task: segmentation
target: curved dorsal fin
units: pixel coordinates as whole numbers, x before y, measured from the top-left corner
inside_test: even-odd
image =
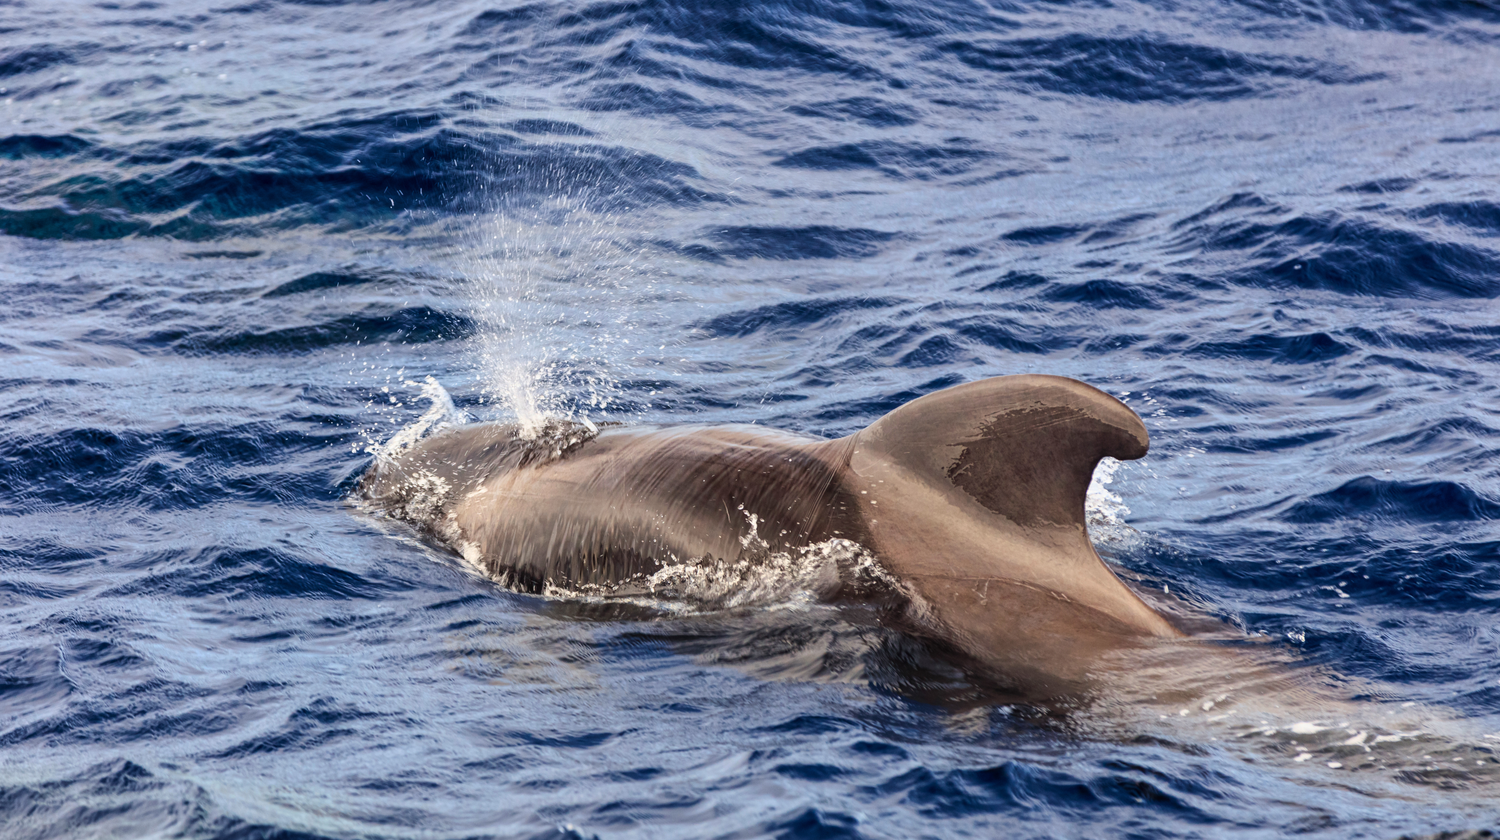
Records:
[[[930,394],[897,408],[857,435],[857,446],[876,448],[892,461],[932,482],[951,484],[985,508],[1025,528],[1084,526],[1084,500],[1094,468],[1105,455],[1127,461],[1145,455],[1150,441],[1142,420],[1122,402],[1087,384],[1058,376],[1018,375],[981,380]]]

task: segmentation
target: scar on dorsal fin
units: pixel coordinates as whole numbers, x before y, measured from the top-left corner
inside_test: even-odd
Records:
[[[1122,402],[1087,384],[1058,376],[1020,375],[983,380],[933,393],[893,410],[857,436],[858,445],[878,448],[895,462],[931,482],[951,484],[985,508],[1025,528],[1084,526],[1084,500],[1095,466],[1106,456],[1127,460],[1143,457],[1150,443],[1142,420]]]

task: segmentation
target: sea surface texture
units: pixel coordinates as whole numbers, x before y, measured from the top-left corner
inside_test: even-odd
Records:
[[[1500,811],[1500,8],[1490,0],[814,0],[3,1],[0,25],[0,835],[9,840],[91,837],[280,838],[1384,838],[1496,827]],[[1171,661],[1066,709],[1008,702],[933,646],[855,605],[820,604],[809,594],[819,557],[677,579],[653,599],[510,592],[410,529],[360,508],[354,490],[374,451],[421,418],[754,424],[832,437],[853,433],[909,399],[958,383],[1016,372],[1070,375],[1119,396],[1144,417],[1154,442],[1145,460],[1104,467],[1088,504],[1096,545],[1124,578],[1276,674],[1198,673],[1192,692],[1152,694],[1181,676]]]

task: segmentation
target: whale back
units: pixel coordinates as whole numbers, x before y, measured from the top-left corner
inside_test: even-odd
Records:
[[[366,500],[434,535],[498,579],[522,590],[543,591],[548,585],[625,586],[680,562],[743,563],[837,538],[868,548],[915,605],[914,623],[992,665],[1042,686],[1060,674],[1060,663],[1082,667],[1124,638],[1179,635],[1100,561],[1088,537],[1084,504],[1092,472],[1102,457],[1132,459],[1145,455],[1149,439],[1142,421],[1121,402],[1083,383],[1053,376],[1015,376],[983,380],[936,392],[899,407],[854,435],[832,441],[747,426],[587,429],[566,423],[541,437],[525,438],[515,426],[480,425],[442,431],[374,465],[360,487]]]
[[[825,461],[821,440],[752,426],[604,428],[596,431],[560,420],[528,436],[516,425],[480,424],[443,430],[373,465],[361,483],[362,498],[453,547],[488,574],[522,591],[542,591],[548,586],[614,586],[649,575],[665,566],[689,562],[740,562],[749,554],[789,552],[856,529],[836,496],[839,468],[836,454]]]

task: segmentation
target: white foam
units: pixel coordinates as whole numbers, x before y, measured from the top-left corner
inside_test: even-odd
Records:
[[[729,609],[752,605],[763,605],[778,608],[804,608],[817,600],[821,594],[837,587],[841,577],[883,574],[874,558],[860,545],[852,541],[836,538],[809,545],[794,551],[771,551],[769,545],[758,533],[759,517],[742,509],[749,527],[741,538],[742,550],[739,559],[669,563],[645,578],[644,584],[653,594],[684,600],[713,609]]]
[[[1104,457],[1099,463],[1092,474],[1085,501],[1085,515],[1091,538],[1100,542],[1117,542],[1132,536],[1137,532],[1125,522],[1125,517],[1130,513],[1121,496],[1108,489],[1124,463],[1111,457]]]
[[[906,591],[899,583],[888,575],[869,551],[851,540],[835,538],[805,546],[793,551],[772,551],[758,533],[758,517],[745,513],[750,529],[741,539],[744,550],[736,560],[671,558],[653,573],[615,586],[566,586],[548,582],[543,595],[569,599],[622,601],[676,613],[712,612],[753,606],[773,610],[807,610],[825,594],[843,584]]]

